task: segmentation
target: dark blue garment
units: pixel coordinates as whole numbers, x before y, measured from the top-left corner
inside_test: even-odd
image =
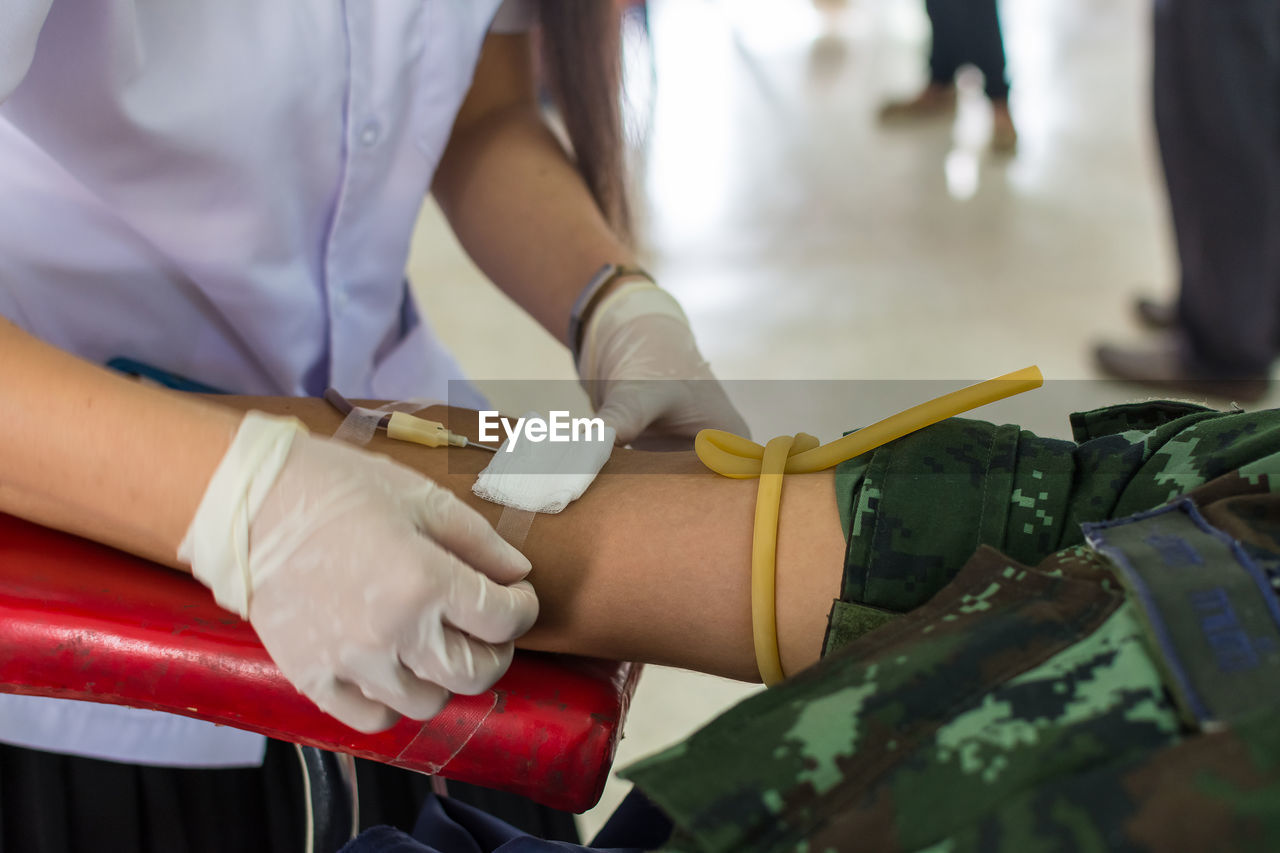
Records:
[[[596,842],[622,846],[583,846],[567,842],[543,840],[527,834],[484,812],[452,799],[427,795],[412,836],[390,827],[376,827],[364,832],[343,848],[342,853],[569,853],[573,851],[590,851],[594,853],[643,853],[657,848],[670,836],[672,825],[663,813],[639,792],[633,791],[618,808],[596,838]]]
[[[1280,352],[1280,158],[1280,3],[1270,0],[1157,0],[1155,7],[1153,95],[1158,138],[1181,270],[1178,318],[1197,361],[1224,375],[1265,375]]]
[[[986,95],[993,100],[1007,99],[1009,92],[1004,45],[996,0],[926,0],[926,9],[932,27],[932,44],[930,54],[931,82],[950,86],[959,68],[972,64],[984,75]]]
[[[213,394],[224,394],[228,392],[149,365],[132,359],[124,358],[115,358],[106,363],[107,367],[127,375],[150,380],[170,389],[194,393]]]

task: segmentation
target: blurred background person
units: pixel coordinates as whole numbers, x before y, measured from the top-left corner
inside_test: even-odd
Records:
[[[926,0],[925,5],[932,31],[929,59],[930,80],[924,89],[909,99],[888,102],[880,109],[880,119],[885,122],[952,115],[957,107],[956,75],[965,66],[976,67],[983,74],[985,93],[992,106],[992,149],[1003,152],[1013,152],[1017,145],[1017,133],[1009,108],[1010,87],[1006,69],[1006,56],[996,0]]]
[[[1158,139],[1180,267],[1179,291],[1173,304],[1142,297],[1134,303],[1138,319],[1158,336],[1136,347],[1104,344],[1095,349],[1099,368],[1114,377],[1160,387],[1201,391],[1244,401],[1258,400],[1268,389],[1271,366],[1280,350],[1280,4],[1273,0],[1155,0],[1153,96]]]

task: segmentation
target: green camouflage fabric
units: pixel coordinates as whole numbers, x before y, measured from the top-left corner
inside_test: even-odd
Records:
[[[1210,735],[1184,730],[1144,637],[1144,626],[1107,560],[1081,543],[1080,522],[1132,515],[1187,493],[1213,525],[1242,541],[1249,553],[1274,570],[1280,557],[1280,495],[1272,494],[1272,474],[1280,476],[1280,412],[1229,413],[1165,403],[1118,407],[1072,416],[1077,443],[1045,440],[1014,428],[960,420],[945,422],[843,465],[837,480],[849,544],[843,599],[836,603],[824,657],[817,665],[738,705],[678,746],[622,770],[674,820],[677,830],[667,849],[678,851],[959,851],[1280,849],[1280,729],[1267,714]]]
[[[1274,455],[1280,448],[1280,413],[1224,413],[1189,404],[1161,402],[1116,406],[1070,416],[1076,443],[1042,438],[1015,426],[953,418],[839,465],[836,474],[837,497],[848,543],[842,594],[834,609],[827,649],[840,646],[895,615],[918,607],[949,582],[979,545],[989,545],[1023,564],[1034,565],[1056,550],[1083,542],[1080,523],[1126,517],[1161,505],[1224,474],[1241,468],[1245,476],[1278,464]]]

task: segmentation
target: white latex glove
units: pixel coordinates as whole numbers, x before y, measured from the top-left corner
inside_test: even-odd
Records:
[[[600,417],[617,431],[617,443],[651,447],[670,446],[675,438],[685,445],[703,428],[717,428],[748,436],[747,426],[698,349],[686,316],[672,295],[646,282],[624,284],[606,296],[590,317],[584,332],[578,367],[580,379]]]
[[[320,708],[355,729],[368,732],[388,728],[401,714],[421,720],[442,709],[450,691],[474,695],[490,687],[511,664],[514,639],[532,627],[539,609],[532,587],[522,580],[531,568],[528,559],[497,536],[483,517],[431,480],[389,459],[341,443],[309,436],[296,420],[249,412],[211,481],[178,553],[222,605],[248,619],[282,673]]]

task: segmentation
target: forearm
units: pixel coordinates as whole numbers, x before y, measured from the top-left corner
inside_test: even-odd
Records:
[[[173,564],[178,546],[208,481],[232,437],[240,418],[237,412],[194,397],[146,387],[88,363],[40,341],[0,317],[0,409],[6,413],[0,424],[0,510]]]
[[[634,264],[631,250],[613,234],[591,197],[586,185],[532,102],[501,109],[452,139],[437,173],[433,191],[460,242],[482,271],[559,340],[565,342],[570,311],[580,290],[605,263]]]
[[[531,578],[542,606],[538,623],[518,644],[528,648],[669,664],[746,680],[757,679],[750,624],[750,554],[756,482],[724,479],[707,471],[691,453],[647,453],[618,449],[588,492],[559,515],[538,515],[522,548],[533,564]],[[787,477],[781,515],[777,577],[779,636],[785,672],[793,673],[817,660],[831,602],[839,593],[844,542],[836,509],[830,473]],[[455,491],[495,524],[503,510],[470,494],[473,481],[492,456],[482,450],[430,449],[377,436],[369,449],[392,456]],[[333,434],[342,419],[320,400],[279,398],[228,398],[229,405],[297,416],[319,435]],[[429,410],[428,417],[447,422],[453,431],[476,437],[476,413],[443,407]]]

